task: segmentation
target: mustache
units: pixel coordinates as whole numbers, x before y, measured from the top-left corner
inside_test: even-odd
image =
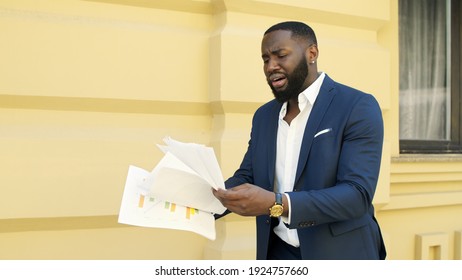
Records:
[[[277,73],[274,73],[270,74],[267,78],[268,81],[276,81],[282,79],[287,78],[287,75],[283,73],[275,72]]]

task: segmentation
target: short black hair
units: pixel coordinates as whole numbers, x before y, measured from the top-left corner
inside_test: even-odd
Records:
[[[292,21],[288,21],[286,22],[282,22],[274,25],[269,28],[264,34],[265,35],[269,33],[274,31],[281,30],[291,31],[293,36],[301,38],[305,40],[310,44],[317,44],[317,41],[316,36],[312,28],[306,24],[302,22]]]

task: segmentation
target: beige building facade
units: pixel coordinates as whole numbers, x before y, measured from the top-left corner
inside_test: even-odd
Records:
[[[338,81],[373,94],[381,105],[385,126],[385,142],[379,184],[375,198],[376,214],[385,238],[389,260],[432,259],[462,259],[462,156],[455,154],[409,155],[400,153],[399,128],[399,85],[398,0],[331,0],[325,1],[265,0],[0,0],[0,259],[255,259],[255,219],[230,215],[217,222],[217,239],[213,242],[191,232],[120,225],[117,221],[128,166],[133,164],[150,171],[160,159],[163,153],[156,147],[166,135],[181,141],[202,143],[214,147],[225,178],[230,176],[239,165],[247,145],[252,116],[256,108],[273,97],[263,76],[260,46],[263,32],[274,23],[287,20],[299,20],[308,23],[317,33],[320,52],[318,68]]]

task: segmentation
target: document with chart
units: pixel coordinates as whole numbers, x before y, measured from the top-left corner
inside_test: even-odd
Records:
[[[158,147],[166,154],[151,172],[135,166],[130,166],[128,171],[118,219],[119,223],[145,227],[154,227],[192,231],[214,241],[216,235],[214,214],[222,214],[226,209],[213,195],[211,189],[225,188],[221,171],[212,148],[193,143],[183,143],[167,137],[164,141],[166,145]]]

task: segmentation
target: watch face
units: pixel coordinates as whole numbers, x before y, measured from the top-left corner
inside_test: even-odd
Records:
[[[270,216],[274,217],[278,217],[282,215],[283,211],[283,207],[284,206],[276,204],[278,205],[273,205],[271,208],[270,212]]]

